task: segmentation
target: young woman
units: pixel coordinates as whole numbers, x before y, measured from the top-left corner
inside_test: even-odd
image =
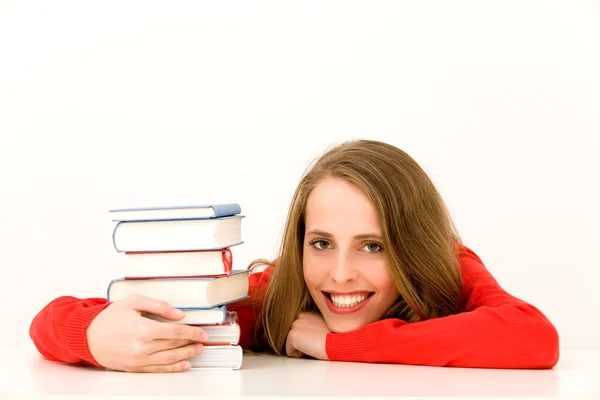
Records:
[[[267,263],[265,270],[250,274],[250,299],[232,304],[229,309],[237,311],[242,331],[241,345],[247,349],[297,357],[306,356],[324,360],[411,364],[420,365],[495,368],[552,368],[560,357],[557,330],[537,308],[505,292],[487,270],[477,255],[461,243],[443,201],[428,176],[410,156],[394,146],[380,142],[363,140],[344,143],[323,155],[302,178],[291,203],[277,262],[257,261],[251,267]],[[174,372],[190,368],[186,360],[202,351],[205,332],[199,327],[154,321],[141,316],[141,312],[150,312],[174,321],[182,318],[181,313],[166,303],[140,296],[133,296],[110,304],[103,298],[80,299],[60,296],[49,304],[32,320],[30,335],[41,354],[50,359],[68,362],[86,362],[116,370],[146,372]]]

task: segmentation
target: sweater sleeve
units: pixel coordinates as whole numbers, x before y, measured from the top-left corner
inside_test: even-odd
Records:
[[[87,362],[100,367],[90,354],[87,346],[86,329],[97,314],[110,304],[106,299],[98,298],[79,299],[74,297],[64,296],[54,300],[47,305],[36,315],[31,324],[29,334],[39,352],[47,359],[72,363]]]
[[[530,369],[546,369],[555,366],[559,357],[559,341],[557,331],[551,323],[537,308],[505,292],[487,270],[477,255],[465,247],[460,256],[460,262],[463,279],[463,294],[467,301],[465,312],[441,318],[412,323],[396,319],[386,319],[369,324],[353,332],[327,334],[326,349],[329,360],[392,363],[435,366]]]
[[[237,312],[241,332],[239,344],[242,348],[255,351],[258,351],[260,346],[260,339],[257,335],[257,323],[264,301],[266,291],[272,272],[272,267],[268,267],[264,271],[251,273],[249,277],[249,298],[228,305],[228,310]]]

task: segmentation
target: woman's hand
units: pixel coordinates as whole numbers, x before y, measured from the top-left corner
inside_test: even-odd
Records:
[[[292,327],[287,336],[286,343],[286,354],[291,357],[296,357],[300,358],[305,355],[322,360],[328,360],[326,349],[326,336],[330,331],[321,315],[313,312],[304,312],[293,322]]]
[[[165,302],[138,295],[133,295],[109,305],[94,318],[86,331],[88,348],[93,358],[105,368],[130,372],[179,372],[189,369],[192,365],[186,360],[204,351],[201,342],[205,341],[207,336],[204,330],[198,327],[166,322],[159,322],[143,317],[142,312],[155,314],[172,321],[180,320],[185,314]]]

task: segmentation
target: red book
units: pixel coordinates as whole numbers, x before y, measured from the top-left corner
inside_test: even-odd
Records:
[[[206,346],[214,346],[237,345],[239,344],[241,331],[239,325],[237,313],[234,311],[228,311],[224,322],[220,324],[200,325],[208,333],[209,339],[203,344]]]
[[[188,251],[174,252],[127,252],[122,261],[126,279],[142,279],[172,277],[184,278],[185,277],[209,277],[230,276],[232,271],[232,266],[233,262],[230,248],[219,250]]]

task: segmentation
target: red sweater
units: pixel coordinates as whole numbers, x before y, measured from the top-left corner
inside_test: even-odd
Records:
[[[559,356],[559,341],[556,329],[546,317],[535,307],[506,293],[487,270],[477,255],[463,246],[459,259],[463,281],[463,294],[466,301],[466,310],[459,314],[420,322],[410,323],[397,319],[386,319],[371,323],[353,332],[327,334],[326,351],[330,360],[340,361],[372,362],[440,366],[494,368],[551,368],[557,363]],[[42,309],[33,320],[30,329],[30,335],[35,345],[42,355],[48,359],[74,363],[84,361],[99,366],[88,351],[85,332],[92,319],[108,305],[105,298],[78,299],[73,297],[59,297]],[[247,302],[231,305],[230,309],[238,312],[242,333],[240,344],[245,348],[254,348],[254,328],[259,308],[249,306]],[[260,289],[264,289],[269,281],[271,269],[249,275],[250,298]]]

